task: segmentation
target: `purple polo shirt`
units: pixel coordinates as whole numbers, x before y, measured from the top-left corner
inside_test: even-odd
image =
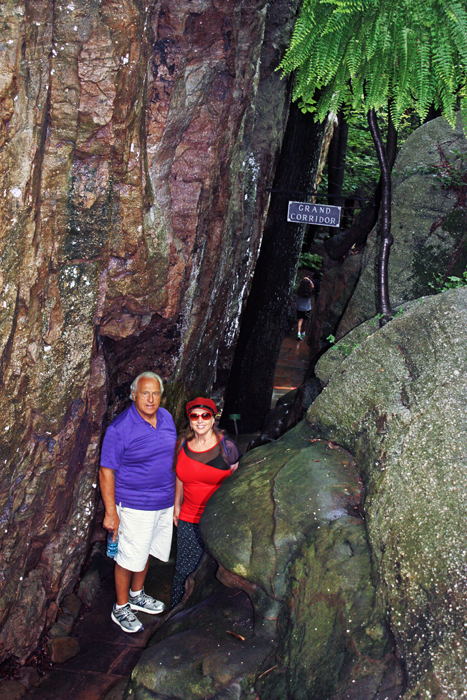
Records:
[[[130,508],[154,511],[174,506],[175,474],[172,468],[177,434],[171,414],[161,406],[157,412],[157,427],[155,428],[142,418],[133,404],[114,419],[108,427],[103,441],[100,466],[115,470],[115,503]]]

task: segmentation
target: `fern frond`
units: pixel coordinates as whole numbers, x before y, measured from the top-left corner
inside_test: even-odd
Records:
[[[285,74],[296,70],[295,98],[299,97],[308,108],[312,104],[319,119],[325,118],[327,111],[343,105],[358,109],[377,109],[390,99],[393,117],[399,119],[407,108],[414,108],[423,120],[431,104],[438,104],[449,121],[454,119],[456,102],[459,91],[467,102],[467,0],[366,0],[305,0],[296,23],[290,46],[279,67]],[[312,101],[314,92],[318,88],[322,91],[316,105]]]

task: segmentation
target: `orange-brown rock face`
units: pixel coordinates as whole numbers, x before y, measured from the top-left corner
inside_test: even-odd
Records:
[[[218,351],[235,340],[237,319],[257,254],[271,181],[287,113],[286,87],[272,71],[290,32],[296,2],[253,0],[4,0],[0,7],[0,457],[2,472],[0,484],[0,658],[14,653],[23,659],[34,646],[46,622],[52,620],[62,595],[73,586],[88,546],[90,525],[95,509],[99,445],[108,398],[118,410],[129,383],[136,372],[151,368],[187,390],[209,390],[214,378]]]

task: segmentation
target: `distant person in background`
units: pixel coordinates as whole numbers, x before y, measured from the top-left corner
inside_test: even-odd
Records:
[[[311,302],[314,286],[313,282],[308,277],[304,277],[301,281],[297,289],[296,312],[298,326],[297,335],[297,339],[301,341],[305,336],[305,332],[302,332],[303,325],[311,310]]]
[[[239,451],[234,441],[226,437],[215,425],[216,406],[213,399],[199,397],[187,403],[186,411],[189,421],[189,427],[185,433],[178,441],[176,451],[176,482],[173,520],[178,529],[177,534],[177,557],[171,597],[171,608],[175,607],[183,598],[186,579],[196,568],[203,554],[205,546],[201,536],[198,523],[208,500],[226,478],[237,469],[240,456]]]

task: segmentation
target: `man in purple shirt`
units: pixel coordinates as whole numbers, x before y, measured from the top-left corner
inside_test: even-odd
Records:
[[[126,632],[139,632],[143,626],[133,611],[137,610],[156,615],[163,611],[165,606],[144,592],[144,583],[149,564],[149,553],[165,562],[169,559],[172,537],[175,476],[172,466],[176,440],[176,429],[171,414],[160,406],[163,387],[161,377],[151,372],[144,372],[135,379],[131,386],[132,405],[113,420],[106,431],[102,448],[100,473],[100,488],[105,507],[104,528],[113,533],[114,540],[118,537],[118,552],[115,558],[115,581],[117,600],[111,614],[112,620]]]

